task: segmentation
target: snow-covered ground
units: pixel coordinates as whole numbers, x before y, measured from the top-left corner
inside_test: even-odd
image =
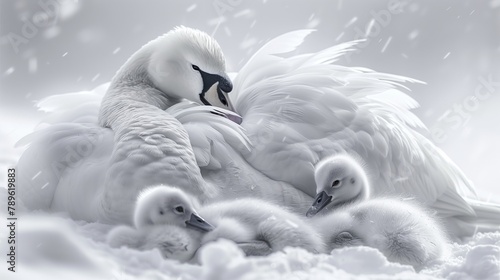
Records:
[[[221,240],[204,246],[199,251],[197,256],[200,264],[184,264],[171,260],[164,260],[156,249],[151,251],[138,251],[123,247],[119,249],[110,248],[105,242],[105,234],[112,228],[107,225],[72,220],[61,214],[32,213],[21,217],[17,234],[18,244],[16,274],[4,269],[0,270],[0,279],[108,279],[112,280],[133,279],[147,279],[240,280],[285,279],[289,280],[312,279],[500,279],[500,232],[484,234],[480,233],[461,244],[450,244],[451,252],[449,257],[428,266],[420,272],[416,272],[412,267],[388,262],[384,256],[375,249],[367,247],[352,247],[335,250],[330,254],[315,255],[299,248],[289,248],[265,257],[245,257],[235,244],[225,240]],[[0,252],[4,257],[7,253],[6,248],[3,243]],[[2,230],[2,241],[6,237]]]

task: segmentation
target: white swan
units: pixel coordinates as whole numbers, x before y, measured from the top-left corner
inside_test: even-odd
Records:
[[[281,250],[288,246],[301,247],[312,252],[324,252],[324,245],[320,235],[313,230],[303,219],[282,208],[258,199],[246,198],[205,204],[199,209],[195,209],[195,198],[181,190],[172,191],[169,187],[157,186],[141,195],[141,201],[148,202],[141,205],[141,209],[136,209],[141,213],[149,213],[145,215],[140,215],[144,220],[155,221],[154,225],[168,224],[185,227],[186,219],[180,219],[176,216],[182,217],[184,213],[199,213],[208,223],[213,224],[215,228],[206,232],[201,240],[202,244],[222,238],[230,239],[240,244],[241,248],[249,255],[262,255]],[[163,213],[161,218],[157,218],[159,212]],[[165,215],[168,211],[174,215]]]
[[[441,217],[445,217],[451,232],[457,236],[471,235],[479,224],[497,229],[500,224],[500,207],[482,202],[474,199],[474,189],[471,183],[457,166],[438,148],[420,133],[426,127],[410,110],[418,106],[417,102],[402,92],[402,83],[417,81],[404,77],[376,72],[364,68],[348,67],[332,64],[341,56],[352,49],[356,42],[345,43],[314,53],[280,57],[281,53],[293,51],[312,30],[302,30],[283,35],[269,42],[260,49],[239,72],[234,82],[234,89],[231,96],[235,110],[243,119],[242,123],[253,146],[252,152],[242,154],[251,166],[274,180],[289,183],[310,196],[315,196],[314,167],[320,160],[333,154],[346,153],[359,156],[373,172],[371,176],[373,194],[391,194],[414,197],[423,204],[436,210]]]
[[[42,129],[22,140],[21,144],[31,144],[19,160],[18,169],[20,174],[20,198],[31,209],[50,209],[69,212],[73,218],[95,221],[132,223],[132,205],[139,191],[151,185],[166,183],[182,188],[202,199],[213,196],[217,190],[203,181],[186,133],[181,124],[164,110],[185,98],[195,102],[231,108],[226,94],[233,88],[225,72],[225,61],[219,46],[212,38],[203,32],[183,27],[179,27],[145,45],[130,58],[114,77],[102,101],[98,114],[98,124],[95,119],[95,105],[86,103],[57,112],[53,117],[54,123],[47,128]],[[79,104],[76,99],[67,104]]]
[[[329,214],[312,218],[311,221],[317,230],[323,235],[330,250],[347,246],[363,245],[377,248],[391,261],[412,265],[417,269],[431,262],[446,256],[448,241],[440,224],[429,214],[418,205],[392,198],[378,198],[371,200],[342,206]]]
[[[348,52],[355,43],[342,44],[312,54],[294,55],[283,58],[279,54],[295,50],[312,30],[303,30],[289,33],[272,40],[258,51],[237,75],[231,97],[236,112],[243,116],[242,126],[252,145],[250,150],[233,138],[230,130],[218,131],[218,127],[204,121],[203,114],[196,112],[197,119],[190,119],[190,114],[184,115],[182,122],[188,133],[204,179],[212,185],[216,185],[222,189],[220,195],[224,198],[254,196],[287,206],[297,212],[305,212],[315,195],[314,166],[323,158],[338,153],[358,154],[373,173],[374,194],[387,193],[415,197],[425,205],[432,207],[454,227],[450,232],[458,236],[471,234],[478,223],[491,227],[498,226],[500,217],[497,206],[466,198],[474,193],[471,183],[444,153],[416,131],[424,127],[421,121],[409,111],[417,106],[416,102],[401,91],[400,83],[417,81],[403,77],[375,72],[368,69],[333,65],[337,58]],[[48,182],[48,186],[58,185],[58,175],[41,179],[44,174],[55,173],[51,170],[76,157],[63,148],[57,150],[52,146],[53,153],[63,153],[61,157],[46,156],[47,152],[41,153],[29,151],[26,158],[54,158],[24,172],[26,185],[32,184],[33,200],[51,201],[51,192],[39,191]],[[64,114],[77,121],[88,120],[88,114],[80,114],[82,110],[95,110],[95,104],[90,102]],[[77,104],[81,98],[88,99],[89,95],[68,96],[68,104]],[[54,123],[59,119],[61,107],[42,106],[54,110]],[[31,142],[45,150],[47,138]],[[100,137],[89,137],[86,141],[91,143]],[[184,114],[182,109],[175,114]],[[42,175],[36,176],[41,169]]]

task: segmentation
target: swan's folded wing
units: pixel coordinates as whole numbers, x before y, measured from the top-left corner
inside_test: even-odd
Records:
[[[17,166],[19,173],[19,195],[29,209],[46,209],[50,207],[56,187],[67,172],[69,168],[78,168],[80,161],[91,153],[98,142],[111,144],[113,136],[111,132],[103,129],[97,125],[97,118],[100,102],[108,84],[104,84],[91,91],[54,95],[45,98],[37,103],[38,109],[47,113],[36,130],[19,140],[16,145],[18,147],[25,146],[26,148],[19,160]],[[108,148],[112,151],[112,145]]]
[[[225,157],[223,152],[214,153],[214,145],[224,148],[231,148],[242,153],[248,153],[250,150],[250,143],[243,128],[236,123],[230,120],[230,115],[238,116],[233,112],[210,106],[200,106],[191,104],[189,105],[182,102],[166,110],[180,121],[188,133],[189,137],[198,165],[203,168],[212,169],[219,169],[221,166],[221,157]]]
[[[315,193],[314,166],[321,158],[337,153],[348,153],[360,156],[365,162],[378,193],[397,193],[416,197],[446,214],[453,213],[472,214],[471,209],[461,196],[471,194],[473,187],[459,169],[436,147],[419,133],[425,131],[425,125],[410,111],[419,104],[405,93],[403,83],[416,83],[420,81],[400,76],[375,72],[370,69],[339,66],[331,64],[352,47],[351,42],[312,54],[306,54],[280,59],[276,59],[264,52],[260,57],[256,57],[243,67],[250,75],[256,75],[247,69],[257,70],[268,75],[259,79],[250,77],[251,83],[240,73],[235,81],[238,97],[234,103],[236,110],[243,118],[242,124],[254,146],[251,154],[246,158],[251,165],[273,179],[287,182],[311,195]]]
[[[97,118],[101,101],[104,94],[110,83],[106,83],[90,91],[84,91],[71,93],[52,95],[42,99],[36,105],[39,110],[47,113],[44,117],[41,122],[46,124],[67,123],[77,122],[82,123],[97,123]]]
[[[67,174],[69,169],[80,168],[84,159],[95,153],[96,146],[105,150],[105,146],[110,147],[106,150],[112,151],[113,132],[104,129],[92,124],[66,123],[53,125],[36,131],[20,140],[17,145],[27,145],[26,149],[18,161],[17,168],[19,176],[19,188],[18,193],[25,206],[31,209],[48,209],[51,205],[55,191],[60,181]],[[105,153],[100,152],[101,156]]]

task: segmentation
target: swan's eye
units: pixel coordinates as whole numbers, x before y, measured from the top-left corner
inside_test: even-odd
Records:
[[[184,213],[184,208],[181,206],[177,206],[179,207],[174,208],[175,212],[180,214],[183,213]]]
[[[197,65],[192,65],[192,68],[197,71],[201,70],[200,69]]]
[[[353,184],[357,181],[353,178],[350,179],[351,184]]]
[[[333,188],[340,186],[340,180],[335,180],[334,182],[333,180],[332,187],[335,187]]]

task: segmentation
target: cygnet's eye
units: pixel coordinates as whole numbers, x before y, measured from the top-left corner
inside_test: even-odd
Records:
[[[197,65],[192,65],[192,68],[197,71],[201,70],[200,69]]]
[[[163,215],[164,213],[162,209],[160,209],[159,212],[160,215]]]
[[[184,213],[184,208],[181,206],[176,206],[178,207],[174,208],[174,210],[177,214],[181,214]]]
[[[340,187],[340,182],[341,184],[340,180],[334,180],[332,184],[332,187],[335,188]]]
[[[351,184],[354,184],[356,182],[355,178],[351,178],[350,181]]]

